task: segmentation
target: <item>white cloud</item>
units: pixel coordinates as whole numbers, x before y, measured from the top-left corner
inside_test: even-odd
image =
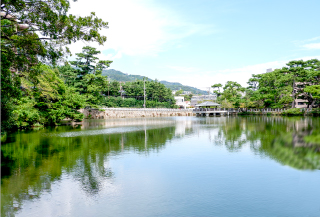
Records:
[[[309,43],[311,44],[306,44],[301,47],[303,47],[307,49],[320,49],[320,43]]]
[[[212,71],[198,69],[196,73],[186,73],[179,69],[183,69],[185,67],[171,67],[177,71],[171,76],[162,79],[173,82],[178,82],[182,84],[191,86],[206,90],[214,84],[218,83],[222,83],[223,85],[228,81],[235,81],[239,83],[243,86],[247,86],[247,82],[252,76],[252,74],[258,74],[265,73],[268,68],[276,69],[277,68],[281,68],[285,66],[285,64],[292,60],[276,61],[258,64],[252,65],[247,66],[239,68],[231,68],[222,70]],[[305,61],[311,59],[320,59],[320,56],[311,56],[307,57],[303,57],[294,59],[295,60],[301,60],[301,59]]]
[[[109,23],[109,29],[101,32],[107,36],[107,41],[103,48],[99,47],[100,50],[112,49],[116,52],[112,55],[111,59],[118,58],[124,54],[133,56],[138,55],[151,55],[155,56],[160,52],[170,48],[174,45],[178,45],[179,40],[194,34],[209,34],[213,32],[213,27],[210,25],[205,25],[186,22],[175,12],[162,6],[156,5],[153,1],[147,0],[120,0],[114,1],[108,0],[100,1],[96,0],[88,1],[81,0],[71,4],[71,8],[70,13],[76,15],[85,16],[94,11],[96,15]],[[78,42],[71,46],[72,51],[77,52],[81,51],[82,42]]]
[[[303,48],[303,49],[312,50],[320,49],[320,35],[319,37],[315,37],[300,41],[294,41],[293,43],[297,46]]]
[[[320,40],[320,35],[319,37],[314,37],[306,40],[303,42],[308,42],[313,41]]]

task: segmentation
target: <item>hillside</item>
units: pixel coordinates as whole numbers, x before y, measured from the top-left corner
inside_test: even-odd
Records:
[[[123,73],[123,72],[112,69],[108,69],[103,71],[102,75],[106,75],[111,80],[122,81],[124,82],[137,80],[141,80],[146,76],[136,75],[131,75]],[[196,88],[194,87],[182,85],[181,83],[164,81],[160,81],[160,83],[164,84],[166,87],[171,89],[172,90],[177,90],[181,89],[185,91],[190,91],[194,94],[207,94],[207,92]],[[152,80],[153,79],[147,78],[148,80]]]
[[[135,75],[129,75],[113,69],[107,69],[109,70],[105,70],[102,72],[102,76],[103,75],[109,76],[107,77],[111,79],[110,80],[122,81],[123,82],[138,80],[142,80],[144,77],[145,76]],[[149,80],[152,80],[148,78],[146,78]]]

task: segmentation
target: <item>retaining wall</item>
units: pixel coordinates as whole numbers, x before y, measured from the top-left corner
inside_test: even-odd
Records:
[[[98,119],[119,118],[128,118],[147,117],[155,117],[176,116],[195,116],[192,112],[192,110],[176,109],[148,109],[118,108],[108,108],[104,109],[80,109],[80,112],[83,113],[85,118],[92,119]]]

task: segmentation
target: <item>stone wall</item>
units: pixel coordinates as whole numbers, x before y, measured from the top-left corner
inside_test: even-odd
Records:
[[[194,116],[194,115],[191,110],[173,109],[129,109],[131,108],[125,109],[119,109],[117,108],[113,109],[109,108],[107,109],[102,109],[105,110],[99,109],[81,109],[80,112],[83,113],[85,118],[90,119],[99,119],[120,118],[128,118],[147,117],[158,117],[179,116]]]

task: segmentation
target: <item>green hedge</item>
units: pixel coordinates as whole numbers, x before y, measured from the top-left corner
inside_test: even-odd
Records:
[[[282,115],[291,116],[303,115],[305,113],[299,108],[294,108],[286,110],[281,113]]]
[[[313,110],[309,113],[312,114],[314,116],[320,116],[320,108],[315,108],[317,109],[311,109]]]

